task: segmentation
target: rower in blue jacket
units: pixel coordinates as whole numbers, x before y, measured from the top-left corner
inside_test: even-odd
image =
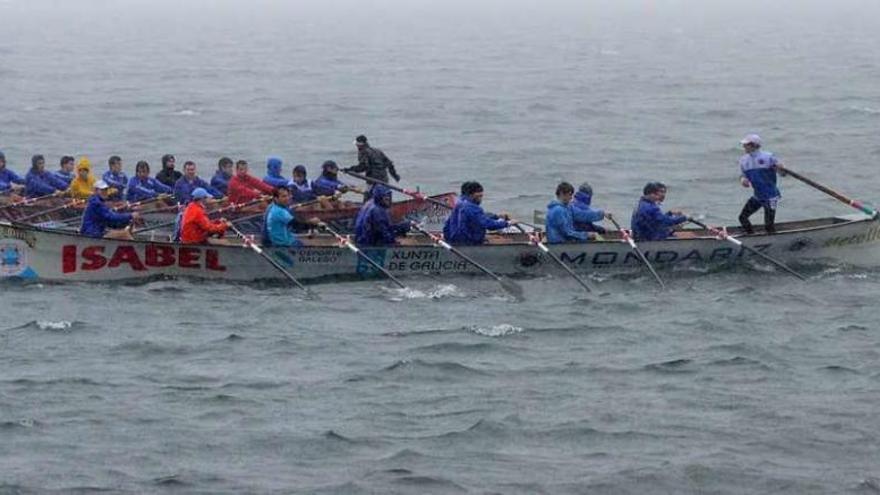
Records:
[[[0,192],[10,192],[17,191],[24,188],[26,181],[11,170],[7,168],[6,155],[0,150]]]
[[[110,197],[110,187],[105,181],[100,180],[95,183],[95,193],[89,198],[83,214],[80,234],[90,237],[99,238],[104,237],[122,239],[131,239],[131,234],[123,230],[107,230],[114,229],[122,229],[127,226],[135,219],[140,216],[136,213],[117,213],[110,209],[104,202]]]
[[[392,191],[381,184],[377,184],[371,190],[372,198],[362,206],[357,216],[355,224],[355,232],[356,244],[360,246],[386,246],[396,244],[396,237],[405,236],[410,229],[409,221],[396,224],[392,224],[388,209],[392,203]]]
[[[218,168],[210,182],[211,186],[222,193],[223,195],[228,196],[228,190],[229,182],[233,175],[233,160],[228,157],[222,157],[218,162]]]
[[[174,196],[178,203],[187,204],[191,201],[193,191],[198,188],[204,188],[213,198],[218,199],[222,198],[223,194],[205,181],[196,175],[196,164],[190,160],[184,163],[184,175],[174,184]]]
[[[756,134],[750,134],[740,141],[746,153],[739,160],[742,187],[753,187],[753,194],[744,206],[739,216],[739,220],[746,234],[754,234],[754,229],[748,218],[760,209],[764,209],[764,217],[765,231],[769,234],[775,233],[775,217],[778,202],[781,198],[781,194],[777,186],[777,173],[785,175],[784,168],[774,155],[761,149],[761,138]]]
[[[109,185],[112,191],[108,199],[115,201],[122,200],[125,195],[125,189],[128,183],[128,179],[126,175],[122,170],[122,161],[121,157],[113,155],[108,160],[108,164],[109,170],[103,174],[102,179]]]
[[[174,190],[156,179],[150,177],[150,171],[148,162],[144,161],[139,161],[136,165],[136,175],[130,179],[127,189],[127,194],[126,199],[130,202],[139,202],[155,198],[161,194],[171,194]]]
[[[484,195],[484,189],[480,183],[469,181],[462,184],[461,189],[461,195],[450,215],[446,220],[443,231],[445,240],[454,245],[479,245],[485,243],[486,230],[497,230],[507,228],[511,223],[509,215],[505,214],[500,216],[485,213],[480,205]]]
[[[674,235],[674,227],[687,221],[687,217],[678,211],[663,212],[660,206],[665,198],[667,190],[665,184],[658,182],[650,182],[643,188],[643,195],[633,213],[631,220],[631,230],[636,241],[646,241],[663,240]]]
[[[26,176],[25,183],[25,195],[30,198],[46,196],[65,191],[68,186],[64,181],[45,170],[45,160],[43,156],[38,154],[32,157],[32,166]]]
[[[307,178],[307,171],[305,165],[296,165],[293,170],[292,179],[287,186],[291,193],[291,200],[293,204],[298,204],[314,200],[318,197],[313,190],[311,185]]]
[[[338,180],[338,173],[339,169],[337,163],[331,160],[327,160],[322,165],[322,174],[312,182],[311,188],[315,195],[320,196],[332,196],[339,192],[344,193],[350,190],[350,187]]]
[[[574,195],[574,188],[570,183],[562,182],[557,186],[556,193],[556,199],[552,201],[548,204],[548,211],[546,217],[546,234],[548,243],[553,244],[569,242],[586,242],[589,238],[586,232],[574,229],[573,210],[570,204]]]
[[[53,174],[55,178],[69,186],[75,177],[74,167],[75,169],[75,160],[73,156],[63,156],[60,160],[60,168],[56,171]]]
[[[283,162],[281,158],[277,157],[269,157],[267,160],[267,174],[263,179],[264,182],[276,188],[283,188],[287,186],[288,180],[283,175],[282,170]]]
[[[602,226],[595,223],[603,220],[606,216],[604,210],[593,208],[591,205],[593,190],[589,183],[584,182],[579,187],[570,205],[572,210],[574,224],[574,228],[581,231],[590,232],[594,232],[598,234],[606,234],[606,229]]]

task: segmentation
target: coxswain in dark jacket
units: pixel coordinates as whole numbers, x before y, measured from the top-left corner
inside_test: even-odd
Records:
[[[348,168],[344,171],[362,173],[368,177],[373,178],[386,183],[389,181],[389,175],[399,182],[400,178],[395,168],[393,163],[380,149],[371,147],[368,142],[366,136],[361,135],[356,138],[354,143],[358,150],[358,164]]]
[[[162,168],[157,174],[155,178],[165,185],[173,188],[178,180],[182,177],[183,174],[175,169],[176,158],[170,154],[166,154],[161,158]]]
[[[404,236],[409,230],[410,226],[408,222],[404,222],[397,224],[392,224],[388,209],[392,203],[392,191],[385,186],[377,184],[372,190],[372,198],[361,207],[355,222],[355,231],[356,243],[361,246],[382,246],[395,245],[397,237]]]
[[[487,214],[480,205],[484,194],[482,186],[477,182],[465,182],[461,188],[461,195],[453,210],[445,223],[443,231],[445,240],[451,244],[460,245],[477,245],[485,243],[486,230],[497,230],[507,228],[510,224],[508,215],[499,216]]]
[[[673,235],[674,227],[687,221],[687,217],[678,211],[663,212],[660,207],[666,195],[666,186],[659,182],[651,182],[644,187],[642,196],[632,215],[631,228],[634,239],[638,241],[646,241],[663,240]]]

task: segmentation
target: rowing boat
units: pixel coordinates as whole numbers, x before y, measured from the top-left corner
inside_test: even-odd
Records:
[[[188,277],[243,282],[280,279],[280,273],[258,256],[241,246],[189,245],[152,241],[147,238],[130,241],[89,238],[65,231],[0,220],[0,277],[56,281],[108,281],[147,279],[157,277]],[[741,235],[740,239],[747,246],[781,259],[795,261],[838,259],[860,263],[875,263],[880,241],[880,220],[860,214],[778,223],[777,234]],[[317,282],[329,280],[370,278],[377,276],[375,269],[329,236],[317,235],[303,238],[306,246],[299,248],[267,248],[266,252],[301,281]],[[476,268],[445,250],[437,248],[425,237],[409,236],[398,246],[363,250],[374,260],[395,275],[476,273]],[[461,247],[461,251],[494,272],[503,275],[538,275],[558,270],[531,242],[528,235],[519,233],[490,234],[487,245]],[[689,237],[639,243],[648,260],[657,266],[684,264],[702,265],[740,262],[754,257],[701,230],[684,230]],[[551,251],[576,270],[587,273],[600,270],[638,267],[639,261],[617,232],[610,232],[604,240],[586,243],[550,245]],[[730,235],[740,235],[739,228],[729,228]],[[869,261],[858,261],[870,253]]]

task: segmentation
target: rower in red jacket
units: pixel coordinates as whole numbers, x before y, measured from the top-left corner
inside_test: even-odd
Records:
[[[236,168],[235,175],[230,179],[227,192],[230,202],[238,204],[245,203],[257,199],[264,194],[273,194],[274,188],[254,176],[249,175],[248,170],[248,163],[244,160],[239,160],[236,164]]]
[[[208,192],[202,188],[196,188],[192,194],[192,200],[189,204],[184,212],[181,224],[181,243],[187,244],[223,243],[221,241],[208,240],[213,235],[217,235],[222,236],[231,225],[224,217],[217,221],[211,221],[208,217],[204,205],[204,200],[210,196]]]

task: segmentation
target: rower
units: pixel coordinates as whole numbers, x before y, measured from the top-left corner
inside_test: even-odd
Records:
[[[105,204],[110,195],[110,187],[103,179],[94,183],[94,193],[89,199],[82,218],[82,224],[79,233],[88,237],[101,238],[124,239],[131,240],[132,236],[129,230],[125,229],[131,222],[139,217],[139,213],[119,213],[115,212]]]
[[[11,170],[7,168],[7,163],[5,154],[0,150],[0,193],[14,193],[22,191],[25,187],[26,181]]]
[[[274,190],[273,187],[253,176],[249,175],[249,165],[247,161],[243,160],[239,160],[235,166],[235,175],[230,179],[228,190],[228,194],[230,202],[236,204],[241,204],[249,202],[259,198],[264,194],[272,194]]]
[[[224,195],[228,195],[228,185],[233,175],[233,160],[228,157],[222,157],[218,162],[218,168],[210,182],[213,187]]]
[[[123,199],[125,195],[125,189],[128,183],[128,179],[125,173],[122,171],[123,165],[121,157],[115,155],[108,158],[108,164],[109,170],[102,175],[102,179],[111,187],[110,200],[119,201]]]
[[[67,190],[69,195],[76,199],[89,199],[93,194],[96,182],[95,178],[91,175],[90,161],[87,157],[83,156],[76,162],[76,176],[71,182]]]
[[[585,242],[589,240],[589,235],[585,232],[574,229],[573,210],[571,204],[574,193],[574,188],[569,182],[561,182],[556,189],[556,199],[548,204],[548,211],[546,217],[546,234],[548,243],[553,244],[571,242]]]
[[[486,230],[497,230],[506,228],[513,223],[508,214],[497,215],[487,214],[480,205],[484,195],[484,188],[477,182],[468,181],[461,185],[461,195],[450,215],[446,220],[443,231],[445,240],[451,244],[458,245],[479,245],[485,243]]]
[[[293,170],[292,175],[292,179],[287,186],[291,193],[291,200],[293,204],[297,204],[302,203],[316,199],[317,196],[312,189],[311,185],[307,179],[307,171],[305,165],[296,165]]]
[[[591,206],[593,191],[592,187],[589,183],[585,182],[581,184],[576,192],[570,205],[572,210],[574,224],[574,228],[581,231],[590,232],[594,232],[597,234],[605,234],[606,230],[604,227],[595,223],[600,221],[606,217],[604,210],[598,209]]]
[[[745,204],[739,216],[739,220],[746,234],[754,234],[754,229],[748,218],[760,209],[764,209],[764,217],[765,231],[769,234],[775,233],[775,218],[777,206],[781,194],[777,186],[777,173],[785,176],[784,167],[772,153],[761,150],[762,140],[756,133],[745,136],[740,142],[745,152],[738,161],[741,171],[740,181],[744,188],[753,188],[753,194]]]
[[[631,222],[631,230],[636,241],[647,241],[662,240],[674,236],[674,228],[687,221],[687,217],[680,211],[674,210],[664,213],[660,206],[666,197],[667,187],[662,182],[650,182],[643,189],[643,194],[632,215]]]
[[[206,189],[199,187],[192,190],[191,201],[183,213],[180,228],[180,242],[184,244],[227,244],[221,239],[211,239],[211,236],[222,236],[232,224],[224,218],[214,221],[209,220],[204,205],[206,199],[210,197],[210,193]]]
[[[197,165],[192,161],[187,161],[184,165],[184,174],[174,185],[174,195],[176,200],[182,204],[186,204],[190,202],[192,192],[198,188],[202,188],[212,196],[218,199],[224,195],[198,176],[196,172]]]
[[[161,157],[162,169],[157,174],[155,178],[163,184],[172,188],[174,187],[176,183],[183,175],[180,171],[175,170],[176,158],[171,154],[166,154]]]
[[[26,175],[25,184],[25,195],[30,198],[52,195],[53,194],[62,194],[67,186],[62,180],[45,170],[45,159],[43,155],[37,154],[32,157],[32,167]]]
[[[267,209],[263,219],[262,238],[262,244],[266,246],[287,247],[303,247],[302,242],[294,235],[293,231],[299,222],[295,219],[295,215],[289,207],[290,201],[290,191],[285,188],[278,188],[273,191],[273,200]],[[316,218],[311,218],[304,223],[311,225],[316,225],[321,222]]]
[[[392,203],[392,191],[383,185],[377,184],[371,189],[372,198],[362,206],[357,216],[355,224],[355,232],[356,244],[360,246],[387,246],[397,244],[396,238],[406,235],[410,228],[410,222],[404,222],[397,224],[392,224],[388,209]]]
[[[71,156],[63,156],[60,160],[60,169],[53,173],[56,179],[64,182],[69,187],[70,183],[75,177],[75,159]]]
[[[153,199],[162,194],[170,194],[174,191],[170,188],[156,179],[150,177],[150,170],[148,162],[144,161],[139,161],[136,165],[136,175],[129,181],[127,189],[127,200],[130,202],[138,202]]]
[[[311,189],[318,196],[334,196],[337,192],[344,193],[354,189],[338,180],[339,168],[335,161],[327,160],[322,165],[322,174],[312,182]]]
[[[278,157],[269,157],[267,160],[267,175],[263,177],[263,182],[269,185],[273,188],[286,187],[288,183],[288,180],[284,178],[282,172],[283,160]]]

